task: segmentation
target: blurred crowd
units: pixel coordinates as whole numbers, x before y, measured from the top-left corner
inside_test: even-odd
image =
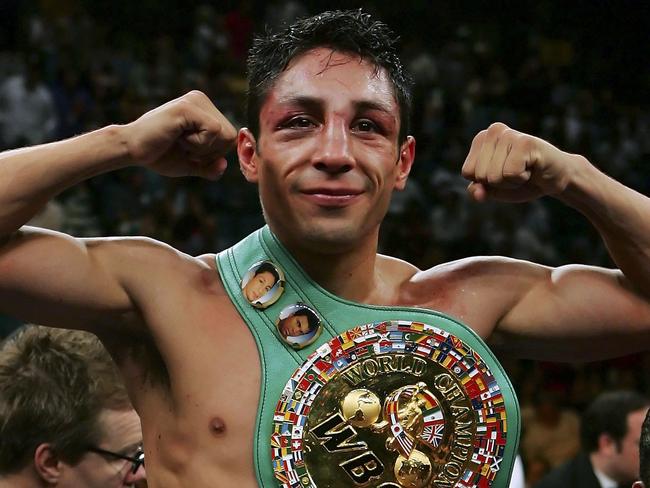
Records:
[[[550,199],[523,205],[479,204],[469,201],[459,171],[474,135],[495,120],[546,139],[568,151],[582,153],[611,176],[644,193],[650,194],[650,126],[648,49],[644,7],[639,2],[592,5],[539,2],[534,6],[475,8],[460,2],[439,2],[434,9],[429,2],[370,2],[363,7],[388,22],[401,35],[402,57],[415,79],[413,132],[418,142],[416,166],[406,191],[395,196],[381,234],[381,251],[410,261],[422,268],[469,255],[500,254],[556,265],[573,262],[611,266],[606,250],[590,225],[574,211]],[[30,1],[4,0],[0,5],[0,150],[70,137],[108,124],[129,122],[148,110],[192,89],[202,89],[237,128],[245,124],[245,55],[255,31],[278,28],[285,23],[324,8],[349,6],[344,2],[253,1],[187,2]],[[220,251],[263,224],[255,187],[246,183],[238,171],[235,156],[231,155],[230,168],[219,182],[163,178],[141,169],[128,169],[97,177],[68,190],[45,208],[33,223],[79,236],[148,235],[191,254]],[[612,361],[573,366],[505,360],[524,410],[523,455],[531,479],[574,454],[578,448],[577,413],[601,390],[615,386],[650,392],[649,355],[639,355]],[[6,330],[14,326],[9,318],[4,318]]]

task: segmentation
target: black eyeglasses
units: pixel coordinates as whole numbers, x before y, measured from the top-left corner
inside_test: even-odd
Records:
[[[133,456],[128,456],[123,454],[117,453],[93,446],[89,446],[87,449],[88,451],[96,453],[100,455],[114,458],[131,462],[131,473],[135,474],[141,466],[144,466],[145,460],[145,455],[142,446],[138,447],[137,451],[135,452]]]

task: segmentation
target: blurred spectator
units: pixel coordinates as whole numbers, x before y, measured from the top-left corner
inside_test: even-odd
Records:
[[[59,231],[63,229],[65,224],[65,212],[63,206],[56,200],[50,200],[41,211],[32,218],[28,223],[28,225],[38,227]]]
[[[5,148],[12,148],[38,144],[49,141],[53,137],[56,124],[56,118],[54,104],[51,94],[43,79],[43,75],[39,70],[38,60],[31,56],[26,59],[25,70],[7,78],[0,86],[0,144]]]
[[[581,433],[582,449],[578,456],[552,471],[537,484],[535,488],[573,487],[578,488],[612,488],[630,486],[639,476],[639,443],[642,425],[650,404],[648,399],[633,391],[621,390],[603,393],[594,400],[584,413],[581,424]]]
[[[134,485],[144,480],[142,437],[139,418],[130,403],[116,368],[107,352],[96,337],[86,332],[50,329],[38,326],[28,326],[4,342],[0,351],[0,487],[37,488],[47,486],[66,488],[115,488]]]
[[[267,4],[265,20],[266,27],[272,31],[277,31],[291,24],[296,20],[302,17],[306,17],[308,15],[308,11],[302,3],[294,0],[280,0],[278,1],[273,1]]]
[[[532,411],[524,410],[522,422],[523,426],[523,432],[521,450],[526,459],[546,462],[550,467],[555,467],[565,462],[577,453],[579,448],[579,418],[576,413],[562,405],[559,393],[552,391],[539,391]]]

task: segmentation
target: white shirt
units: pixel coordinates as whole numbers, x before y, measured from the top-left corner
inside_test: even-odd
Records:
[[[618,488],[618,483],[600,471],[595,468],[593,468],[594,473],[600,484],[601,488]]]

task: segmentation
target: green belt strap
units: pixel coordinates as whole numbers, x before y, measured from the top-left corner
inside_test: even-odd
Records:
[[[261,366],[261,387],[254,448],[254,463],[259,485],[265,488],[274,488],[278,486],[272,470],[270,440],[272,432],[274,410],[284,386],[292,374],[319,346],[356,325],[393,320],[403,320],[430,323],[458,337],[479,354],[490,369],[501,390],[505,403],[507,418],[507,441],[500,469],[492,485],[495,488],[507,488],[518,447],[520,431],[520,420],[518,404],[513,388],[505,372],[494,355],[483,341],[473,330],[456,320],[438,312],[408,307],[387,307],[361,304],[348,301],[329,293],[308,277],[306,273],[272,233],[266,225],[234,246],[218,254],[216,259],[221,279],[229,295],[254,337],[259,351]],[[275,325],[279,312],[286,307],[299,302],[305,303],[318,312],[322,321],[323,331],[318,340],[304,349],[296,351],[280,340]],[[284,272],[286,283],[284,292],[277,302],[265,310],[259,310],[250,305],[243,295],[241,288],[242,277],[253,264],[263,260],[271,261]]]

